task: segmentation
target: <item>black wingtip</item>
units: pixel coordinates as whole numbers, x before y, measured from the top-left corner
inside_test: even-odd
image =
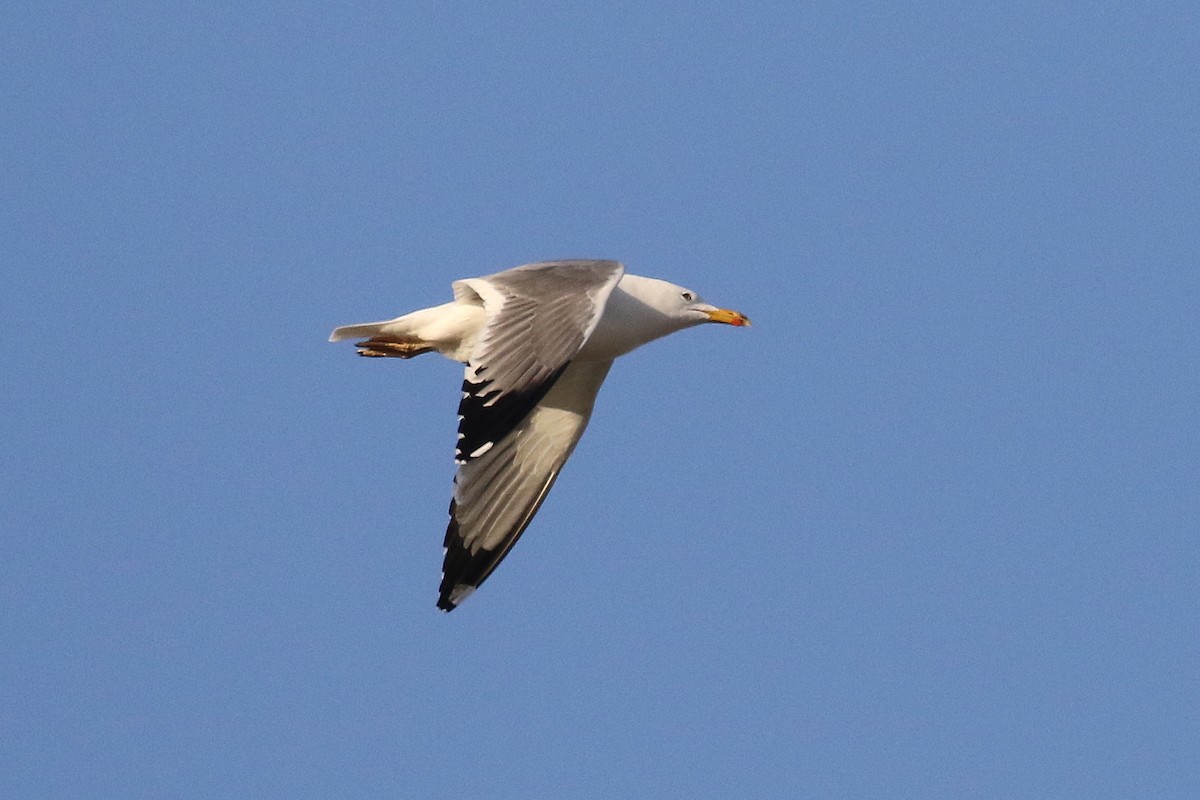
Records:
[[[455,609],[459,604],[452,599],[454,585],[454,581],[448,578],[443,570],[442,579],[438,589],[439,593],[437,604],[437,608],[442,611],[447,613]]]
[[[478,585],[455,583],[441,586],[437,607],[441,610],[448,613],[456,608],[474,592]]]
[[[454,582],[447,581],[443,575],[442,584],[438,589],[438,610],[449,614],[453,610],[458,607],[458,600],[454,599],[455,593],[455,587]]]

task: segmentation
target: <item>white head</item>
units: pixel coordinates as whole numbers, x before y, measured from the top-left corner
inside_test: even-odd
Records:
[[[705,323],[713,322],[739,326],[749,326],[749,320],[739,312],[721,308],[706,302],[693,291],[665,281],[633,275],[626,273],[610,297],[603,317],[585,349],[587,356],[611,358],[627,352],[643,344],[682,329]]]
[[[619,289],[623,289],[633,298],[652,308],[669,320],[672,331],[704,323],[714,322],[739,326],[749,326],[750,320],[739,312],[717,307],[707,302],[692,290],[661,280],[626,274],[619,285]]]

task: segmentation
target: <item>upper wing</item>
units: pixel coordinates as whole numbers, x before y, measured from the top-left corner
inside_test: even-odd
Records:
[[[467,363],[460,407],[456,459],[461,465],[484,454],[515,429],[544,396],[595,329],[611,293],[625,269],[616,261],[561,261],[526,265],[483,278],[463,280],[453,284],[456,298],[481,302],[488,317]]]
[[[524,417],[512,432],[482,454],[461,465],[456,476],[454,497],[449,508],[451,517],[444,544],[446,548],[438,607],[449,612],[489,576],[519,538],[537,511],[586,427],[597,393],[612,363],[606,362],[576,362],[567,367],[531,413]]]

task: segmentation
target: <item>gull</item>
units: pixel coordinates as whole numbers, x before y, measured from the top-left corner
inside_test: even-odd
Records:
[[[615,358],[655,339],[705,322],[748,327],[745,315],[709,304],[692,291],[662,280],[627,274],[620,262],[608,260],[567,260],[528,264],[487,276],[453,282],[454,300],[389,320],[337,327],[329,341],[368,337],[356,343],[359,356],[409,358],[432,351],[465,364],[455,460],[457,464],[437,607],[448,612],[460,604],[495,570],[533,519],[581,436],[592,414],[596,396]]]

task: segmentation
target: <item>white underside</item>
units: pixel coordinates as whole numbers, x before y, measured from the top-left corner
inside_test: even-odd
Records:
[[[333,331],[330,342],[354,338],[389,337],[428,345],[447,358],[467,363],[488,320],[482,299],[475,284],[484,282],[477,279],[459,282],[477,291],[455,292],[459,296],[452,302],[416,311],[391,320],[340,327]],[[636,297],[643,284],[659,282],[626,273],[612,293],[595,330],[576,357],[585,361],[608,361],[687,325],[663,314]]]
[[[478,338],[486,323],[487,316],[482,304],[456,300],[448,303],[416,311],[391,320],[340,327],[334,330],[330,338],[333,342],[354,338],[390,337],[405,341],[419,342],[432,347],[441,354],[455,361],[467,362]]]

